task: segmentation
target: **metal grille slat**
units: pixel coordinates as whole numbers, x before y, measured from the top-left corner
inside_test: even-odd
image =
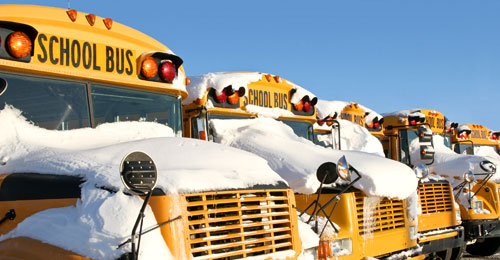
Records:
[[[453,210],[453,202],[451,186],[445,182],[433,182],[431,183],[423,183],[419,185],[419,196],[422,212],[422,214],[429,214],[443,212],[449,212]]]
[[[292,208],[289,202],[287,190],[262,190],[250,191],[239,191],[211,192],[185,195],[187,204],[186,209],[187,213],[186,220],[189,226],[188,237],[189,248],[195,259],[236,259],[273,253],[280,251],[293,249],[291,220],[289,215]]]
[[[381,200],[377,206],[375,207],[375,211],[373,217],[375,222],[373,227],[371,227],[369,231],[365,231],[366,227],[364,226],[365,218],[363,211],[364,204],[364,200],[365,196],[361,193],[356,193],[356,204],[357,218],[359,229],[359,233],[362,235],[368,232],[378,232],[397,229],[405,227],[405,210],[403,201],[394,199],[390,200],[385,198]]]

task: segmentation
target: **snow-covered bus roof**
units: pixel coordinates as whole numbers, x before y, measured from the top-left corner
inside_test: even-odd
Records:
[[[215,89],[216,93],[220,94],[225,87],[232,86],[232,89],[236,91],[242,87],[245,89],[245,97],[248,93],[248,84],[261,80],[263,76],[270,75],[277,80],[284,81],[292,86],[296,91],[292,98],[291,102],[296,103],[305,96],[309,96],[310,99],[316,97],[314,94],[294,83],[271,74],[256,72],[218,72],[214,73],[208,73],[200,75],[190,76],[191,84],[187,88],[189,94],[187,99],[182,102],[186,105],[192,103],[197,99],[201,99],[209,88]]]
[[[214,119],[210,122],[215,132],[215,137],[217,142],[245,150],[259,155],[267,160],[272,169],[280,174],[296,192],[307,194],[315,193],[321,184],[317,179],[316,172],[319,166],[326,162],[337,163],[338,159],[345,155],[348,162],[360,172],[362,179],[354,185],[369,196],[377,196],[403,199],[408,197],[416,190],[418,181],[412,169],[401,163],[373,154],[356,151],[340,151],[321,147],[303,138],[297,136],[290,127],[279,121],[269,118],[258,118],[242,120],[220,120]],[[339,178],[336,183],[342,183]]]
[[[319,99],[315,109],[317,109],[319,118],[334,117],[335,115],[339,116],[344,108],[349,105],[355,102],[339,101],[331,101],[323,100]],[[375,111],[365,106],[358,104],[360,108],[364,110],[366,114],[365,121],[368,124],[376,118],[380,120],[383,116]]]

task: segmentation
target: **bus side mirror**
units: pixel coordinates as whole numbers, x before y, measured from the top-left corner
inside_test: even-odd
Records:
[[[157,181],[157,171],[156,166],[151,158],[146,154],[142,152],[137,151],[129,154],[123,159],[121,164],[120,171],[121,178],[124,185],[127,189],[134,194],[143,195],[149,193],[153,190],[156,185]]]
[[[339,177],[336,171],[336,167],[337,168],[335,164],[331,162],[327,162],[320,165],[320,166],[317,170],[316,174],[318,181],[324,184],[330,184],[335,182],[338,178]]]

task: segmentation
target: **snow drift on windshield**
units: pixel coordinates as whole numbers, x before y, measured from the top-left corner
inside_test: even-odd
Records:
[[[94,259],[115,259],[131,247],[127,246],[120,250],[116,250],[117,245],[130,237],[130,233],[142,203],[140,197],[124,195],[118,167],[123,159],[129,152],[142,151],[150,155],[157,165],[158,173],[158,187],[168,194],[212,190],[245,188],[260,184],[277,184],[284,181],[272,170],[263,159],[244,151],[217,144],[196,140],[170,137],[173,133],[168,127],[154,123],[136,122],[125,122],[102,125],[95,129],[84,129],[64,131],[51,131],[39,128],[26,121],[18,110],[7,107],[0,112],[0,123],[2,130],[0,137],[0,173],[21,173],[28,172],[48,174],[78,175],[87,181],[82,184],[81,200],[74,206],[46,210],[30,216],[9,233],[0,237],[0,240],[23,236],[31,237]],[[173,259],[158,229],[143,236],[141,244],[141,259]],[[149,206],[146,210],[145,229],[157,223]],[[171,214],[180,214],[180,210]]]
[[[296,136],[292,129],[283,123],[270,118],[258,118],[243,120],[211,120],[211,125],[215,131],[215,137],[217,142],[252,152],[266,159],[273,170],[279,173],[290,185],[297,192],[307,194],[315,193],[320,184],[316,177],[316,170],[323,162],[332,162],[336,163],[338,159],[345,155],[349,163],[358,170],[363,177],[354,187],[363,191],[369,196],[384,196],[403,199],[411,195],[417,187],[417,180],[413,171],[405,165],[376,155],[355,151],[339,151],[320,147],[303,138]]]

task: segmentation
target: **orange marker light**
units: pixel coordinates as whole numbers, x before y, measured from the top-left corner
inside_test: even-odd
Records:
[[[302,111],[303,109],[303,101],[301,100],[296,104],[295,105],[295,109],[298,111]]]
[[[278,83],[280,82],[280,77],[276,75],[277,76],[274,76],[275,81]]]
[[[75,22],[77,17],[77,11],[75,10],[68,10],[66,11],[68,15],[72,22]]]
[[[110,30],[112,28],[113,20],[110,18],[107,18],[103,19],[103,21],[107,29]]]
[[[273,77],[269,74],[266,74],[265,76],[268,82],[269,81],[270,82],[272,78]]]
[[[199,131],[199,138],[202,140],[207,140],[207,138],[206,131],[202,130],[203,131]]]
[[[187,86],[191,85],[191,79],[188,77],[186,77],[185,82],[186,87]]]
[[[232,95],[228,96],[227,100],[229,101],[227,102],[233,105],[238,103],[239,101],[239,96],[238,92],[234,92]]]
[[[158,65],[156,61],[153,57],[147,57],[142,63],[141,70],[141,74],[146,78],[152,78],[156,76],[158,72]]]
[[[87,20],[92,27],[95,24],[96,16],[93,14],[90,14],[86,15]]]
[[[13,57],[18,58],[22,58],[26,57],[31,54],[32,48],[32,44],[31,40],[26,33],[19,31],[12,33],[8,36],[6,44],[8,51]]]

